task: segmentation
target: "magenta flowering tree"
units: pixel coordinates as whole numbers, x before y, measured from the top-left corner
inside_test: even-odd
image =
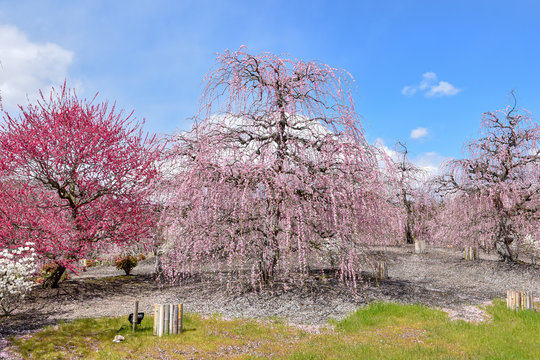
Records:
[[[461,245],[478,245],[496,249],[502,260],[511,261],[516,259],[515,249],[524,236],[530,235],[536,238],[540,235],[540,127],[527,112],[517,110],[515,105],[504,110],[485,113],[482,118],[481,131],[482,137],[466,145],[469,158],[451,161],[446,164],[446,174],[437,181],[439,191],[445,193],[447,198],[441,215],[439,239]]]
[[[379,166],[377,150],[366,142],[349,92],[350,74],[317,62],[308,62],[269,54],[251,55],[242,48],[235,52],[227,52],[217,57],[218,67],[208,75],[200,113],[191,131],[175,136],[172,148],[170,163],[175,165],[174,176],[170,177],[169,199],[163,220],[168,240],[168,250],[163,259],[163,268],[170,280],[199,271],[212,264],[223,270],[245,269],[237,275],[248,277],[252,285],[261,287],[283,280],[301,279],[314,266],[331,263],[335,266],[342,280],[354,287],[365,256],[363,245],[384,243],[391,240],[385,232],[392,209]]]
[[[56,287],[60,278],[67,268],[73,270],[77,268],[77,261],[104,245],[116,244],[124,246],[150,238],[156,219],[149,198],[150,187],[158,172],[156,166],[159,160],[160,148],[155,138],[143,134],[139,124],[133,124],[131,114],[127,116],[104,103],[97,104],[80,99],[64,85],[59,92],[53,90],[48,98],[43,95],[36,105],[21,108],[22,114],[18,117],[6,115],[0,127],[0,190],[2,194],[0,202],[0,242],[3,247],[33,241],[38,256],[44,261],[53,261],[58,265],[56,270],[43,286]]]

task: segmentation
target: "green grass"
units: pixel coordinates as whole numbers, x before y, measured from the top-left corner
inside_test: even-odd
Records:
[[[28,338],[13,338],[10,342],[17,347],[24,358],[41,359],[157,359],[161,358],[182,359],[263,359],[267,358],[290,359],[540,359],[540,313],[531,311],[511,312],[502,301],[497,300],[485,309],[493,320],[476,325],[461,321],[450,321],[444,312],[417,305],[404,305],[389,303],[375,303],[357,311],[344,320],[332,322],[334,330],[330,328],[319,334],[312,334],[287,324],[283,319],[272,318],[262,321],[248,319],[224,320],[218,315],[203,317],[196,314],[186,314],[184,318],[184,333],[177,336],[166,336],[159,338],[152,336],[153,319],[147,315],[134,335],[128,327],[127,317],[116,318],[82,319],[47,328]],[[117,333],[126,337],[124,342],[116,344],[111,341]]]

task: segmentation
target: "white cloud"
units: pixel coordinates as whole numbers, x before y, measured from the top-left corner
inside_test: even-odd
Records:
[[[411,86],[405,86],[402,90],[402,94],[407,96],[411,96],[415,94],[413,93],[416,93],[417,89],[415,87]]]
[[[411,138],[416,140],[426,136],[428,135],[428,131],[426,128],[422,127],[418,127],[418,128],[412,130],[410,136]]]
[[[427,72],[422,75],[422,80],[419,85],[418,87],[420,90],[424,90],[428,89],[431,85],[431,84],[437,80],[437,76],[436,73],[432,72]]]
[[[415,157],[411,160],[416,166],[423,170],[426,174],[426,178],[430,178],[441,174],[441,167],[443,163],[450,159],[441,155],[436,152],[427,152],[419,155]]]
[[[408,85],[404,87],[401,91],[403,95],[410,96],[414,95],[417,91],[422,91],[426,97],[443,96],[451,96],[455,95],[462,90],[457,88],[450,83],[446,81],[438,81],[437,83],[438,78],[435,72],[427,72],[422,75],[422,79],[419,84],[413,85]]]
[[[449,96],[456,95],[460,90],[449,83],[445,81],[440,81],[436,86],[432,86],[429,91],[429,92],[426,93],[426,96],[442,96],[446,95]]]
[[[436,152],[426,152],[415,156],[409,157],[410,161],[424,173],[420,175],[422,180],[426,180],[442,174],[441,172],[443,163],[451,159],[451,158],[443,156]],[[400,152],[393,150],[386,145],[383,139],[377,138],[373,145],[381,150],[391,159],[396,162],[401,162],[403,156]],[[380,161],[380,165],[384,167],[384,163]]]
[[[399,156],[398,152],[395,151],[386,146],[384,140],[380,138],[377,138],[374,143],[374,146],[380,149],[389,157],[395,161],[399,160]]]
[[[74,53],[54,43],[34,43],[22,32],[14,26],[0,25],[0,94],[2,98],[2,104],[5,110],[10,111],[16,109],[19,104],[23,105],[27,103],[27,99],[34,100],[38,95],[39,90],[47,91],[52,86],[61,85],[67,77],[67,70],[74,57]]]

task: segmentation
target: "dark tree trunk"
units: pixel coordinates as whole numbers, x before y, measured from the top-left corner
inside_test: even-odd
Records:
[[[516,255],[515,257],[510,248],[510,244],[514,241],[514,232],[512,228],[511,222],[507,216],[503,216],[499,224],[499,228],[496,240],[495,241],[495,247],[499,255],[503,261],[508,262],[512,262],[516,260]]]
[[[497,252],[503,261],[508,262],[512,262],[514,261],[514,257],[510,248],[509,245],[510,244],[504,237],[502,238],[498,237],[495,243],[495,247],[497,251]]]
[[[414,243],[414,239],[412,234],[411,227],[409,221],[407,221],[407,223],[405,227],[405,235],[406,243],[408,244],[412,244]]]
[[[43,284],[42,285],[43,288],[58,288],[59,286],[58,284],[66,270],[65,266],[57,265],[56,269],[52,272],[51,276],[44,280]]]
[[[276,254],[273,254],[270,259],[264,258],[259,261],[259,268],[261,275],[261,280],[264,285],[268,286],[272,284],[274,276],[274,271],[277,264],[278,259]]]

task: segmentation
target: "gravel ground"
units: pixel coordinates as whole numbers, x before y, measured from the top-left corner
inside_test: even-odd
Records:
[[[243,317],[262,318],[276,316],[287,319],[290,323],[316,330],[331,318],[340,319],[364,304],[377,300],[407,303],[420,303],[445,310],[455,319],[464,319],[470,321],[482,321],[485,314],[476,306],[489,303],[493,298],[505,297],[507,289],[533,291],[536,296],[540,295],[540,266],[527,264],[508,264],[498,261],[494,255],[481,254],[480,261],[464,261],[461,253],[450,249],[428,249],[428,254],[414,254],[411,247],[378,249],[373,252],[378,256],[386,258],[389,278],[376,285],[373,281],[365,283],[365,287],[358,297],[353,296],[350,291],[332,278],[322,280],[318,277],[301,287],[276,291],[250,292],[239,295],[230,294],[219,281],[193,282],[179,286],[169,287],[159,287],[153,280],[151,274],[153,267],[151,258],[142,262],[132,272],[134,276],[126,277],[112,266],[93,267],[80,275],[62,283],[59,289],[47,289],[35,288],[25,305],[13,315],[0,321],[0,342],[5,335],[26,333],[61,320],[68,320],[84,317],[117,316],[130,314],[135,299],[140,301],[139,310],[151,314],[155,303],[183,303],[185,311],[206,314],[220,314],[226,318]]]

